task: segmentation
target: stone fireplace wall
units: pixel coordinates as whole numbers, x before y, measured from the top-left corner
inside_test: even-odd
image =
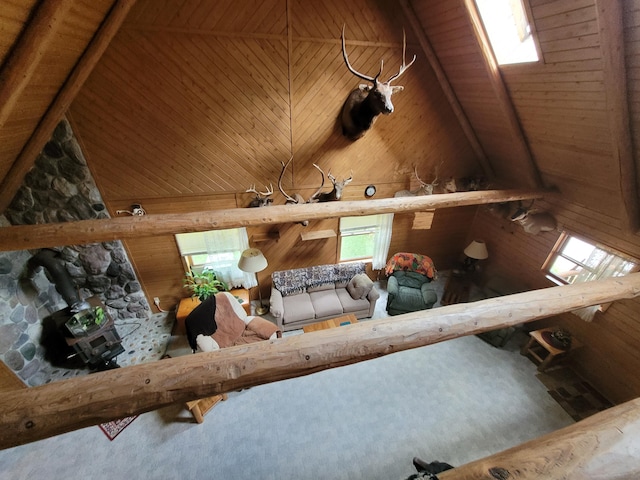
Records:
[[[0,226],[62,222],[109,217],[69,123],[65,118],[58,126],[36,161],[0,222]],[[0,252],[0,358],[25,381],[30,385],[40,385],[60,376],[60,372],[47,365],[40,342],[42,328],[41,320],[50,314],[67,306],[48,277],[45,269],[41,268],[30,279],[25,275],[27,262],[37,251]],[[85,245],[53,247],[72,278],[82,299],[98,294],[114,319],[145,318],[150,316],[151,310],[123,246],[119,240]],[[76,375],[72,371],[62,375]]]

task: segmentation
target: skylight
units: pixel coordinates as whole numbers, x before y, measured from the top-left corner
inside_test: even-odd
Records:
[[[478,9],[499,65],[538,61],[538,55],[529,22],[521,0],[475,0]]]

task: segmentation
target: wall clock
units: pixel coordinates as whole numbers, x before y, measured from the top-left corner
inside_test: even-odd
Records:
[[[376,188],[374,185],[370,185],[366,187],[364,192],[365,196],[365,197],[370,198],[374,196],[376,192]]]

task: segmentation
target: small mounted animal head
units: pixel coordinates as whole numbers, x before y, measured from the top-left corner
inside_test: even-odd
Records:
[[[548,212],[542,212],[531,210],[534,202],[533,200],[529,206],[530,207],[523,207],[521,200],[517,209],[510,217],[511,221],[518,222],[523,228],[525,232],[536,235],[542,232],[557,230],[557,222],[554,216]]]
[[[260,192],[256,190],[255,185],[251,185],[246,191],[248,193],[255,193],[256,197],[252,200],[249,206],[250,208],[261,207],[269,206],[273,201],[273,199],[269,198],[274,192],[272,184],[270,186],[265,192]]]
[[[341,199],[344,188],[353,180],[352,171],[349,177],[341,181],[337,181],[335,177],[329,172],[326,176],[332,181],[333,188],[330,192],[320,193],[322,186],[317,190],[311,198],[314,201],[320,202],[337,201]],[[314,164],[312,165],[321,172],[323,176],[323,185],[324,183],[324,173],[318,165]]]
[[[401,197],[418,196],[431,195],[434,193],[434,189],[439,183],[437,169],[435,179],[430,183],[425,182],[421,180],[419,176],[417,171],[417,167],[414,167],[414,175],[420,184],[420,186],[415,190],[402,190],[395,193],[393,197]]]
[[[398,79],[416,60],[415,54],[411,62],[407,65],[405,60],[406,50],[406,36],[403,31],[403,60],[399,71],[384,82],[379,80],[383,67],[382,59],[379,72],[373,77],[360,73],[353,68],[348,59],[345,42],[345,28],[343,24],[342,33],[342,52],[345,63],[350,72],[359,78],[372,84],[363,84],[350,93],[342,108],[341,116],[343,135],[352,140],[358,140],[371,126],[376,117],[380,114],[390,114],[395,110],[391,100],[393,93],[403,90],[404,86],[392,86],[391,82]]]

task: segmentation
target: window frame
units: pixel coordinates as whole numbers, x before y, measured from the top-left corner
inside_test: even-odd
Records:
[[[476,17],[484,34],[484,42],[480,40],[481,47],[489,49],[497,67],[502,69],[509,68],[516,68],[524,66],[541,65],[545,63],[542,49],[539,40],[536,27],[532,9],[529,0],[520,0],[523,14],[527,22],[529,29],[529,33],[531,37],[538,60],[525,61],[508,63],[500,63],[496,53],[486,24],[476,0],[466,0],[467,8],[472,15]],[[481,45],[486,43],[486,48]]]
[[[640,268],[640,260],[623,253],[607,245],[602,244],[584,236],[563,230],[557,240],[547,257],[541,268],[541,270],[547,279],[558,285],[568,285],[572,283],[552,273],[551,268],[558,257],[563,258],[574,263],[593,273],[593,268],[583,264],[577,260],[562,254],[562,250],[567,243],[573,238],[589,244],[596,248],[602,250],[623,260],[635,264],[629,273],[637,272]],[[586,282],[577,282],[580,283],[588,283]]]

